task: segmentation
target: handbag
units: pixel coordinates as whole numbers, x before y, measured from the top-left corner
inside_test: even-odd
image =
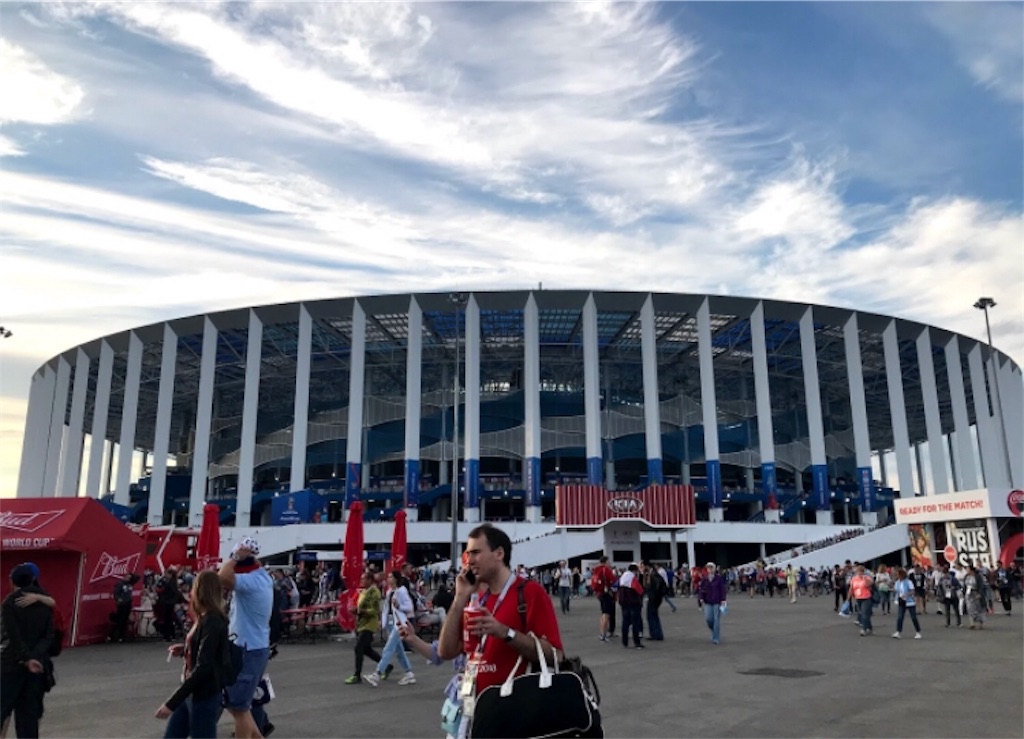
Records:
[[[550,668],[546,662],[540,641],[531,631],[536,647],[539,672],[530,671],[517,677],[516,674],[523,660],[521,655],[503,684],[487,687],[476,699],[469,735],[472,739],[554,739],[558,737],[604,737],[597,701],[588,690],[580,674],[560,671],[557,650]]]

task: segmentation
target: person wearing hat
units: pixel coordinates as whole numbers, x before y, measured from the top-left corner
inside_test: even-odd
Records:
[[[234,684],[228,687],[225,694],[225,706],[235,721],[235,737],[239,739],[256,739],[263,736],[251,712],[254,695],[270,657],[270,619],[273,607],[273,584],[270,576],[258,562],[259,544],[253,537],[245,537],[233,547],[231,555],[223,564],[218,574],[224,589],[233,591],[229,616],[229,633],[236,635],[235,644],[243,649],[242,667]]]
[[[715,563],[709,562],[706,566],[706,575],[701,581],[699,587],[699,603],[703,605],[707,625],[712,634],[711,642],[717,646],[720,642],[720,626],[722,609],[726,607],[727,593],[727,585],[723,577],[718,573]]]
[[[43,594],[30,567],[24,564],[15,566],[9,575],[13,590],[0,606],[0,619],[3,647],[0,654],[0,723],[5,734],[7,721],[14,714],[17,737],[39,737],[39,720],[43,714],[43,698],[52,685],[52,664],[49,655],[54,635],[53,610],[42,602],[35,602],[19,608],[17,601],[27,595]]]

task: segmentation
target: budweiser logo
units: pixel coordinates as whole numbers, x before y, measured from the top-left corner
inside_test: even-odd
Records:
[[[62,514],[63,510],[45,512],[21,513],[10,511],[0,512],[0,528],[6,528],[28,533],[33,533],[46,526]]]
[[[140,555],[137,553],[129,555],[123,558],[119,558],[106,552],[104,552],[100,557],[90,579],[90,583],[109,578],[120,578],[135,571]]]
[[[607,504],[609,509],[616,515],[634,515],[639,513],[642,509],[644,505],[643,501],[636,497],[618,497],[610,499]]]

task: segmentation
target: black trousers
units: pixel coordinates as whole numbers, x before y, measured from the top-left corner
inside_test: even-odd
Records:
[[[363,665],[364,657],[368,656],[374,661],[379,664],[381,660],[381,655],[372,647],[372,643],[374,635],[373,631],[361,630],[358,634],[354,649],[355,653],[355,675],[361,675]]]
[[[128,625],[131,613],[132,605],[129,601],[129,603],[118,605],[115,613],[113,616],[113,627],[110,635],[112,640],[122,640],[126,637]]]
[[[642,624],[641,605],[625,605],[621,605],[622,612],[621,637],[623,646],[628,646],[628,633],[631,627],[632,631],[634,645],[639,646],[641,642]]]
[[[34,739],[39,737],[39,721],[43,714],[43,700],[45,693],[45,675],[31,673],[24,667],[19,666],[16,670],[6,671],[0,674],[0,723],[7,720],[13,711],[16,736],[20,739],[27,738]]]

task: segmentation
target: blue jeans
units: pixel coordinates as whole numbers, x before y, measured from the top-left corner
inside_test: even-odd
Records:
[[[658,610],[661,604],[653,605],[648,600],[646,611],[646,615],[648,624],[649,638],[653,640],[662,640],[664,636]]]
[[[219,692],[207,698],[196,700],[191,696],[187,697],[184,702],[175,709],[168,720],[164,735],[165,739],[185,739],[190,736],[194,739],[216,739],[217,733],[217,723],[221,710],[221,703],[222,697]]]
[[[388,622],[389,635],[386,643],[381,653],[381,658],[376,669],[382,676],[393,659],[397,656],[397,660],[406,672],[411,672],[412,670],[410,662],[404,650],[404,646],[400,635],[392,620]]]
[[[246,650],[243,657],[242,668],[235,683],[226,689],[226,696],[225,707],[231,710],[243,712],[250,711],[255,690],[261,680],[269,660],[270,648]]]
[[[901,600],[898,607],[898,613],[896,629],[897,634],[902,632],[905,614],[909,611],[910,617],[914,625],[916,632],[920,633],[921,629],[916,612],[916,605],[908,605]],[[949,615],[947,611],[947,626],[949,622]],[[959,622],[959,613],[957,616]]]
[[[668,604],[671,610],[674,612],[678,609],[669,595],[664,597],[664,602]]]
[[[864,599],[858,599],[858,622],[863,630],[868,631],[872,631],[872,622],[873,600],[869,597]]]
[[[559,588],[561,608],[562,612],[565,613],[569,612],[570,608],[570,604],[571,588],[567,586],[560,586]]]
[[[708,627],[712,633],[712,641],[717,644],[720,640],[720,629],[721,615],[720,604],[709,604],[705,603],[704,607],[705,619]]]
[[[628,646],[630,628],[632,628],[634,645],[638,646],[641,644],[642,632],[641,605],[622,605],[622,616],[621,633],[623,646]]]

